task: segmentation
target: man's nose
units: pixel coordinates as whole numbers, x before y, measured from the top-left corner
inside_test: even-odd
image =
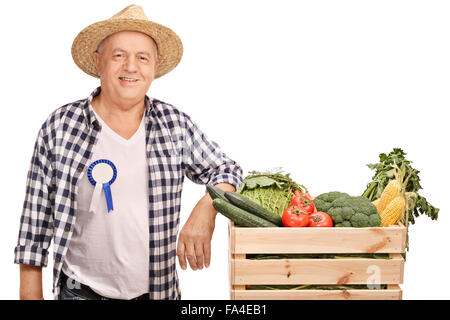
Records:
[[[136,72],[137,70],[137,66],[135,58],[136,57],[130,56],[129,55],[124,63],[124,70],[128,72]]]

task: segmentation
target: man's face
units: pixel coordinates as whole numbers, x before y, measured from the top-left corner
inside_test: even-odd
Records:
[[[123,31],[114,34],[106,38],[99,52],[94,52],[94,59],[96,63],[97,70],[101,80],[101,87],[114,101],[121,102],[133,102],[143,99],[149,88],[154,78],[158,63],[157,58],[157,50],[155,42],[148,36],[142,33],[133,31]]]

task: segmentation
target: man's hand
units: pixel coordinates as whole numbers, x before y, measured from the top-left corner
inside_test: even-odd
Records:
[[[186,257],[192,270],[202,269],[204,265],[209,268],[211,253],[211,240],[215,225],[215,218],[217,213],[212,204],[212,199],[208,193],[206,193],[194,208],[191,214],[182,229],[179,236],[177,248],[177,254],[181,268],[185,271],[187,268]],[[220,183],[215,185],[217,187],[225,191],[235,191],[235,187],[233,185],[226,183]]]

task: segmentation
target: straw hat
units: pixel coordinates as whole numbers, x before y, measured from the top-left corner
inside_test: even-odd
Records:
[[[153,38],[157,45],[159,62],[155,78],[157,78],[169,72],[176,67],[181,59],[183,51],[183,47],[180,38],[169,28],[148,20],[141,6],[135,5],[130,5],[113,16],[106,20],[95,23],[87,27],[78,34],[73,43],[72,48],[72,56],[76,64],[85,72],[90,75],[98,78],[98,76],[93,55],[101,41],[112,34],[122,31],[138,31],[144,33]]]

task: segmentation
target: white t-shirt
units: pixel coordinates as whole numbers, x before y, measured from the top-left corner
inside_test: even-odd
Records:
[[[72,278],[86,285],[99,294],[108,298],[123,299],[130,299],[149,292],[149,218],[148,169],[146,153],[145,120],[143,116],[138,130],[128,141],[116,133],[95,113],[102,127],[96,144],[93,148],[93,154],[89,165],[99,159],[106,159],[112,161],[117,170],[117,177],[110,187],[112,196],[114,211],[108,213],[105,195],[103,189],[94,212],[89,212],[93,192],[95,187],[89,182],[86,168],[78,183],[78,196],[76,218],[73,232],[63,266],[63,272]]]

